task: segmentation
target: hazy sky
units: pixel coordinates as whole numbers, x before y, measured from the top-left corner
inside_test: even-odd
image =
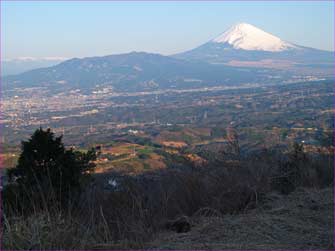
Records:
[[[158,52],[167,55],[193,48],[215,37],[234,24],[240,22],[246,22],[252,24],[285,40],[301,45],[328,50],[334,50],[334,2],[311,2],[250,2],[122,2],[91,1],[81,2],[18,2],[1,2],[1,41],[2,59],[22,57],[78,57],[104,55],[134,51]]]

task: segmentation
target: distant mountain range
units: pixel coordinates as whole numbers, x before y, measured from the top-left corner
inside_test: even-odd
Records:
[[[245,69],[222,65],[214,65],[203,62],[193,62],[166,56],[141,52],[131,52],[133,53],[115,55],[100,57],[93,57],[80,59],[76,58],[63,62],[55,66],[33,70],[18,75],[8,76],[3,79],[3,85],[5,89],[16,87],[46,87],[61,90],[69,88],[79,88],[85,90],[97,87],[112,87],[117,91],[138,91],[168,89],[184,89],[223,85],[233,85],[256,81],[266,81],[267,75],[263,71],[256,69]]]
[[[66,60],[66,58],[56,57],[36,58],[30,57],[23,57],[19,58],[9,59],[1,61],[1,72],[2,76],[18,74],[31,70],[44,67],[49,67],[57,64],[62,62],[62,61]]]
[[[181,89],[228,85],[236,85],[250,83],[269,83],[285,81],[293,75],[305,74],[332,77],[334,60],[333,53],[300,46],[284,41],[249,24],[242,23],[232,27],[218,37],[192,50],[172,56],[164,56],[157,54],[138,52],[100,57],[93,57],[80,59],[76,58],[65,61],[54,66],[32,70],[16,75],[4,77],[2,82],[4,90],[19,87],[45,87],[57,91],[76,88],[88,91],[98,87],[109,87],[117,91],[138,91],[172,89]]]

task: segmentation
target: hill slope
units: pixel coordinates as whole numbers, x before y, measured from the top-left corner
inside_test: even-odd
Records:
[[[277,249],[333,249],[333,193],[331,187],[323,190],[304,189],[300,189],[288,196],[283,196],[276,194],[267,197],[268,201],[266,204],[245,214],[231,215],[225,215],[221,217],[201,217],[197,216],[193,217],[193,221],[194,227],[187,233],[162,232],[149,246],[149,248],[160,249],[249,249],[255,250],[260,249],[270,250]]]

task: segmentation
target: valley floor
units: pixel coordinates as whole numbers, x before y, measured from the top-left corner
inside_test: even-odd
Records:
[[[190,219],[193,226],[190,232],[184,233],[166,232],[162,232],[146,247],[149,249],[263,249],[267,250],[274,249],[320,249],[333,250],[334,233],[333,192],[333,188],[328,188],[323,190],[309,189],[299,189],[293,193],[287,196],[275,194],[270,194],[267,198],[265,204],[243,214],[206,217],[195,216]]]

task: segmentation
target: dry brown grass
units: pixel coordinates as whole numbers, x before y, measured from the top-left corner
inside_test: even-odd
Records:
[[[333,192],[331,188],[321,190],[311,189],[299,189],[288,196],[285,196],[273,193],[267,196],[267,202],[261,207],[250,211],[244,214],[203,217],[196,215],[192,217],[194,226],[190,232],[179,234],[172,232],[161,232],[154,241],[148,245],[149,248],[162,249],[263,249],[267,250],[274,249],[333,249],[333,235],[334,231],[333,220]]]
[[[266,250],[275,249],[333,249],[333,191],[330,187],[322,190],[300,188],[293,193],[287,196],[271,193],[266,198],[266,202],[256,209],[240,214],[222,214],[217,210],[209,208],[201,208],[190,217],[192,226],[191,231],[187,233],[178,233],[160,229],[158,233],[151,232],[139,215],[144,212],[135,197],[124,200],[117,198],[111,199],[119,199],[118,203],[125,203],[130,205],[132,215],[128,212],[114,211],[120,215],[118,224],[124,224],[126,228],[121,227],[118,234],[116,225],[110,222],[112,216],[108,212],[108,208],[102,209],[97,206],[97,215],[79,220],[74,217],[68,218],[61,215],[52,218],[46,214],[33,215],[27,218],[12,218],[10,223],[5,218],[5,227],[3,245],[5,249],[69,249],[185,249],[262,249]],[[115,208],[121,204],[114,204]]]

